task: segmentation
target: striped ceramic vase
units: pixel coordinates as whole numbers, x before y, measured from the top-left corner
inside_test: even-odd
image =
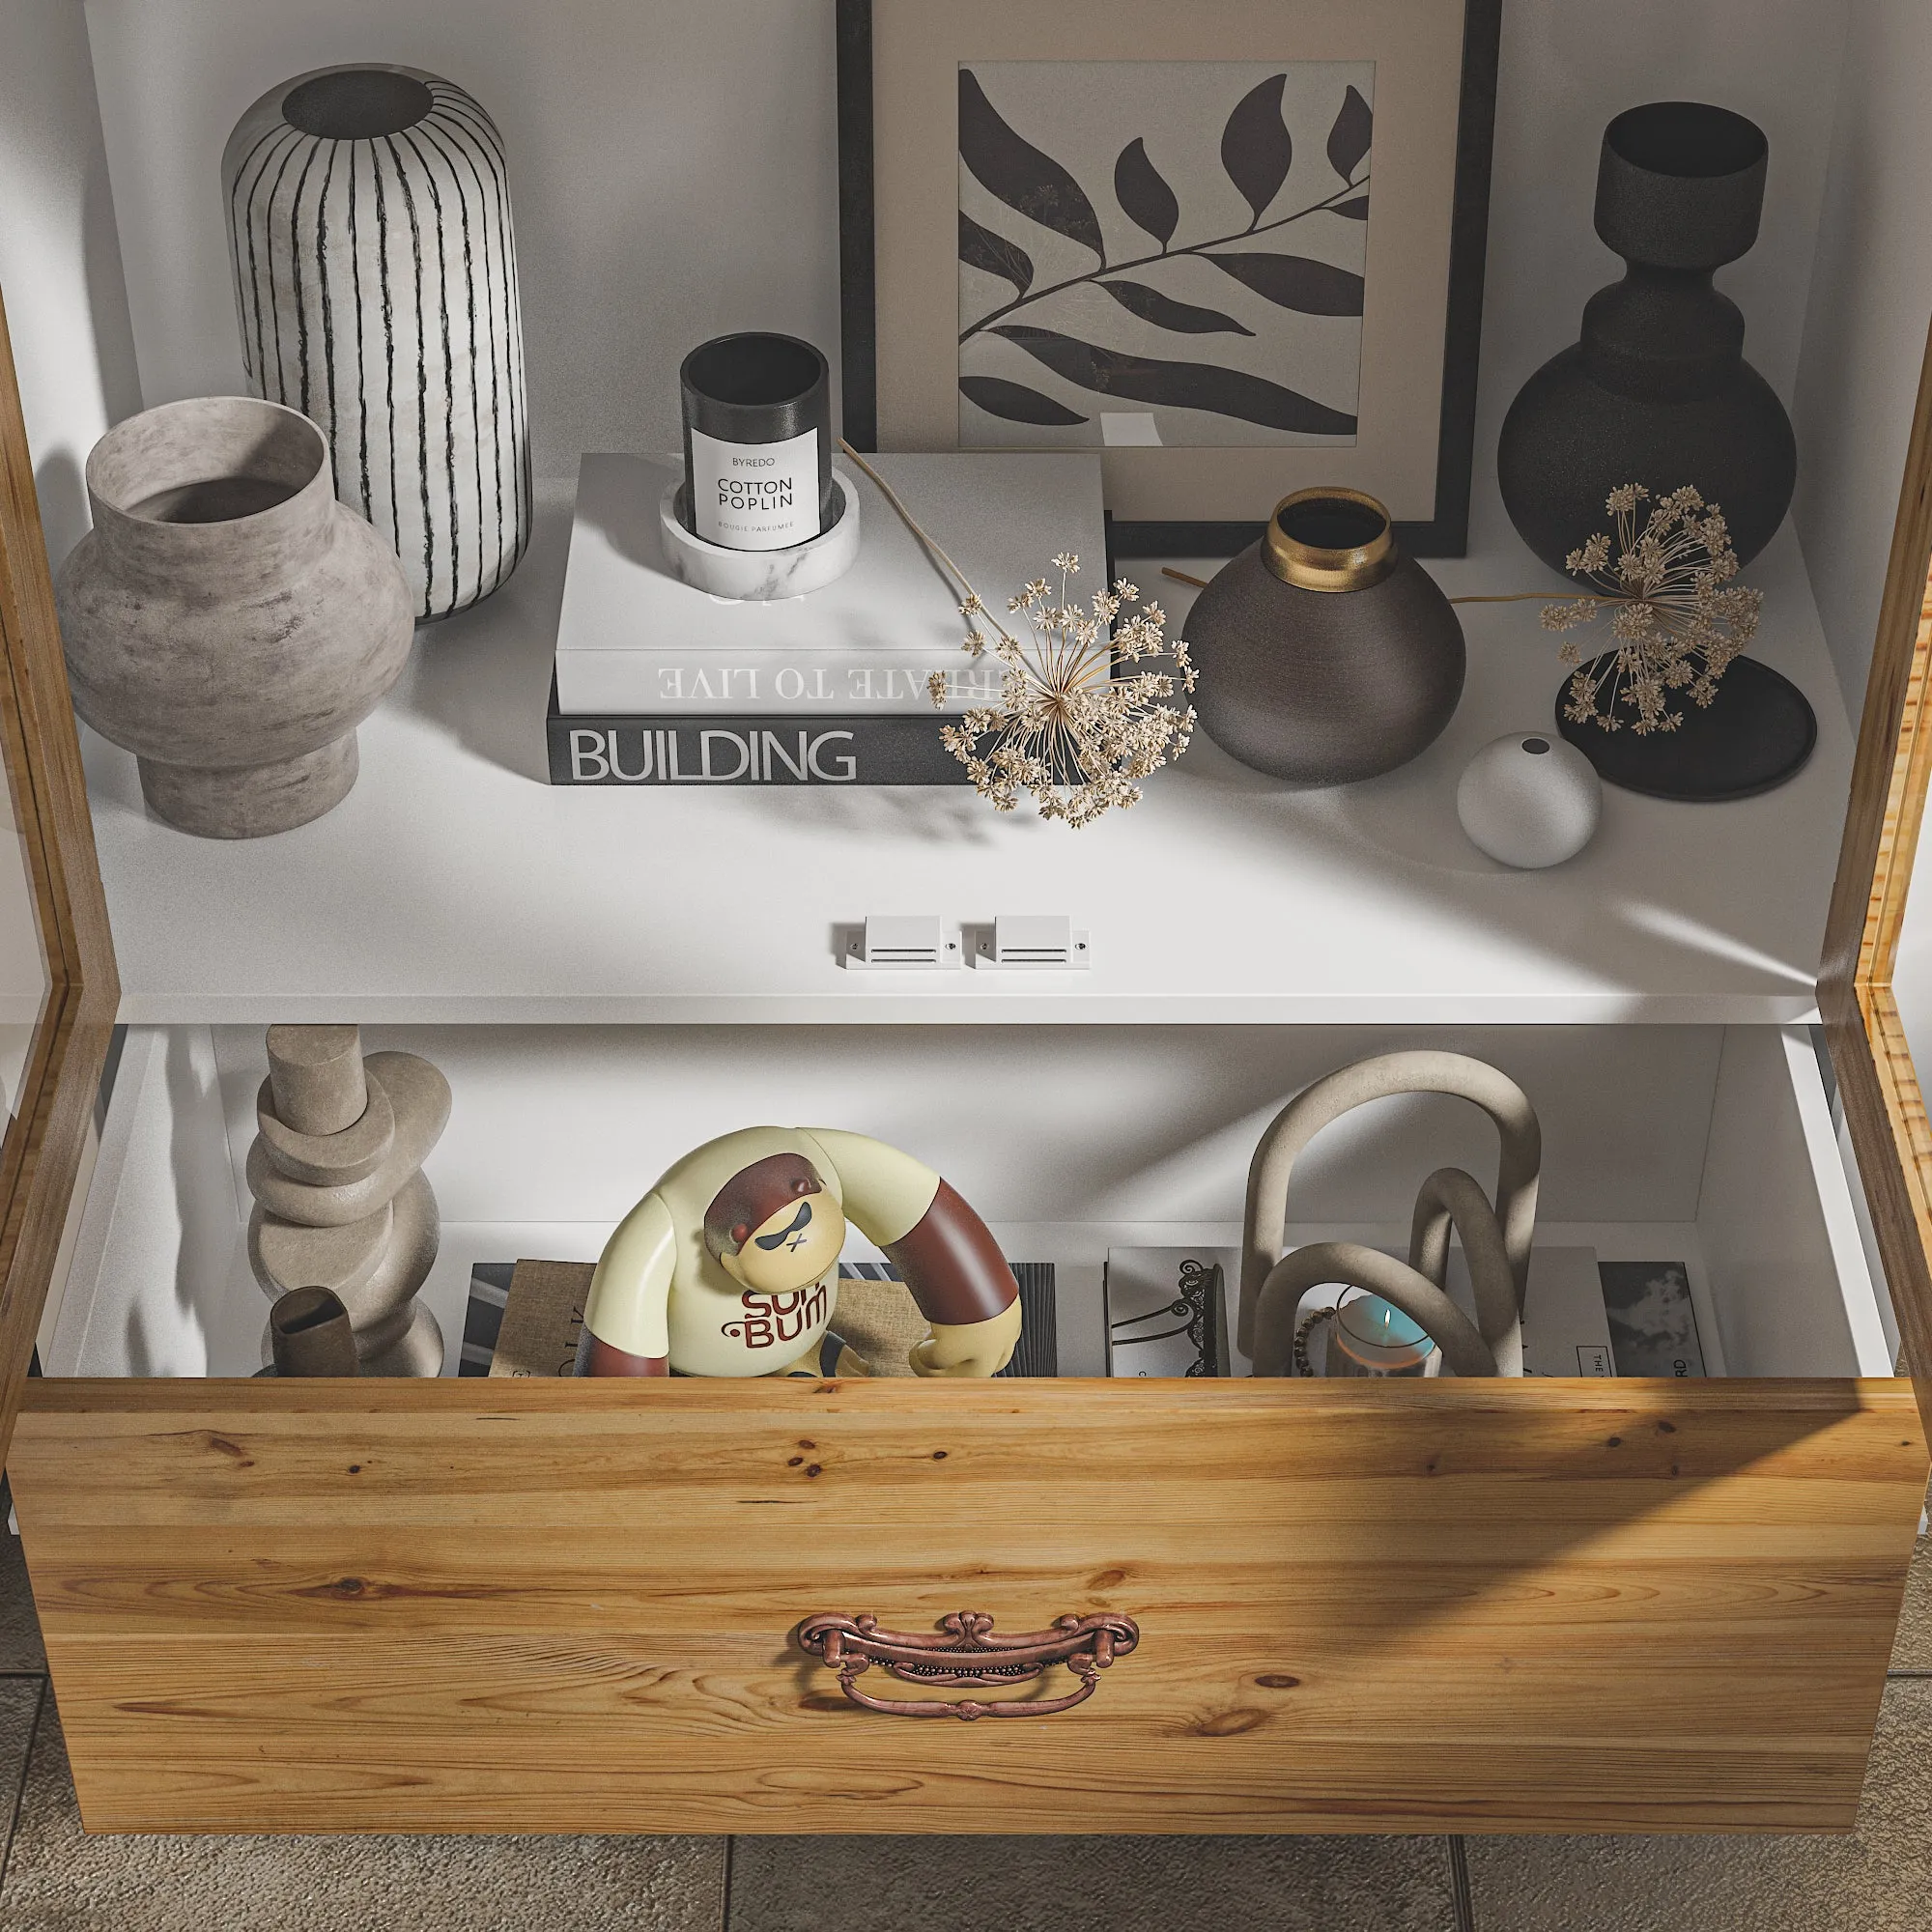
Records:
[[[501,138],[488,114],[462,89],[426,71],[368,64],[318,70],[270,90],[240,120],[225,149],[222,173],[245,365],[254,393],[298,409],[320,424],[331,444],[337,494],[394,542],[423,619],[444,616],[489,595],[509,577],[529,539],[532,475],[515,247]]]

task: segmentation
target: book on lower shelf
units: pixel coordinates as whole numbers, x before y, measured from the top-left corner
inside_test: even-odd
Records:
[[[514,1264],[479,1264],[473,1266],[459,1374],[465,1376],[544,1378],[573,1376],[594,1264],[522,1259]],[[907,1354],[928,1333],[928,1325],[890,1264],[842,1262],[831,1331],[865,1363],[872,1378],[912,1377]],[[1003,1378],[1054,1377],[1058,1372],[1055,1265],[1049,1262],[1011,1264],[1020,1297],[1023,1322],[1021,1339]]]
[[[1682,1262],[1602,1261],[1594,1247],[1552,1244],[1532,1249],[1523,1324],[1526,1376],[1703,1378],[1706,1374],[1687,1265]],[[1110,1378],[1246,1376],[1251,1366],[1235,1342],[1238,1310],[1239,1251],[1232,1246],[1110,1248],[1104,1277]],[[1474,1306],[1463,1255],[1453,1250],[1447,1286],[1453,1298],[1473,1318]],[[1313,1290],[1302,1303],[1303,1317],[1333,1306],[1347,1291],[1338,1285]]]

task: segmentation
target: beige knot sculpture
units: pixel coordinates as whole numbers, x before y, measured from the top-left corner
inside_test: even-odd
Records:
[[[435,1260],[440,1233],[437,1202],[420,1168],[449,1119],[450,1090],[442,1073],[412,1053],[380,1052],[364,1057],[356,1026],[282,1024],[267,1030],[270,1074],[257,1094],[258,1136],[250,1147],[245,1179],[256,1203],[247,1233],[249,1257],[257,1281],[271,1300],[295,1288],[325,1288],[338,1296],[348,1311],[363,1376],[436,1376],[443,1365],[443,1339],[436,1319],[415,1297]]]
[[[1523,1372],[1521,1321],[1535,1221],[1541,1154],[1540,1124],[1527,1097],[1514,1082],[1485,1062],[1444,1051],[1419,1050],[1364,1059],[1312,1085],[1282,1110],[1264,1135],[1251,1164],[1244,1229],[1237,1339],[1259,1377],[1290,1376],[1297,1312],[1303,1299],[1317,1286],[1340,1283],[1377,1294],[1418,1323],[1437,1346],[1443,1366],[1458,1377],[1520,1376]],[[1501,1141],[1494,1203],[1471,1175],[1458,1168],[1440,1168],[1424,1180],[1414,1208],[1408,1262],[1354,1242],[1317,1242],[1284,1256],[1289,1184],[1295,1160],[1320,1129],[1355,1108],[1379,1098],[1429,1092],[1469,1099],[1492,1118]],[[1451,1227],[1463,1244],[1479,1319],[1473,1323],[1445,1292]]]

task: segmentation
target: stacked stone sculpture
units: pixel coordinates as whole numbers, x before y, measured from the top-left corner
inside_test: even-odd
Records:
[[[342,1299],[327,1289],[309,1287],[291,1290],[274,1300],[267,1328],[272,1362],[257,1372],[259,1377],[283,1378],[354,1378],[360,1373],[353,1326]]]
[[[441,1371],[444,1343],[436,1318],[415,1298],[433,1264],[440,1236],[437,1202],[420,1167],[447,1122],[451,1094],[446,1079],[433,1065],[413,1054],[383,1051],[364,1057],[356,1026],[282,1024],[267,1030],[270,1074],[257,1094],[258,1132],[246,1162],[246,1182],[257,1203],[249,1224],[248,1254],[258,1282],[271,1300],[298,1287],[327,1288],[339,1297],[350,1315],[361,1375],[434,1376]]]

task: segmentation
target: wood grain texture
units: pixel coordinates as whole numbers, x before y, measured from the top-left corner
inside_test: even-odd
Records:
[[[1907,1361],[1915,1366],[1921,1411],[1932,1419],[1932,1141],[1927,1138],[1924,1101],[1891,991],[1896,951],[1932,774],[1932,339],[1927,340],[1861,720],[1819,989],[1821,1012]]]
[[[1890,1382],[1478,1382],[599,1383],[43,1382],[27,1391],[11,1469],[86,1822],[92,1830],[1136,1831],[1846,1829],[1852,1824],[1924,1480],[1925,1446],[1908,1386]],[[788,1635],[806,1615],[838,1610],[921,1631],[952,1609],[986,1609],[1009,1632],[1101,1609],[1136,1617],[1143,1639],[1076,1712],[1029,1721],[908,1720],[857,1711]]]
[[[0,307],[0,749],[37,904],[49,976],[49,989],[32,1043],[15,1116],[0,1145],[0,1462],[4,1461],[19,1390],[25,1378],[120,996],[25,429],[5,319]]]

